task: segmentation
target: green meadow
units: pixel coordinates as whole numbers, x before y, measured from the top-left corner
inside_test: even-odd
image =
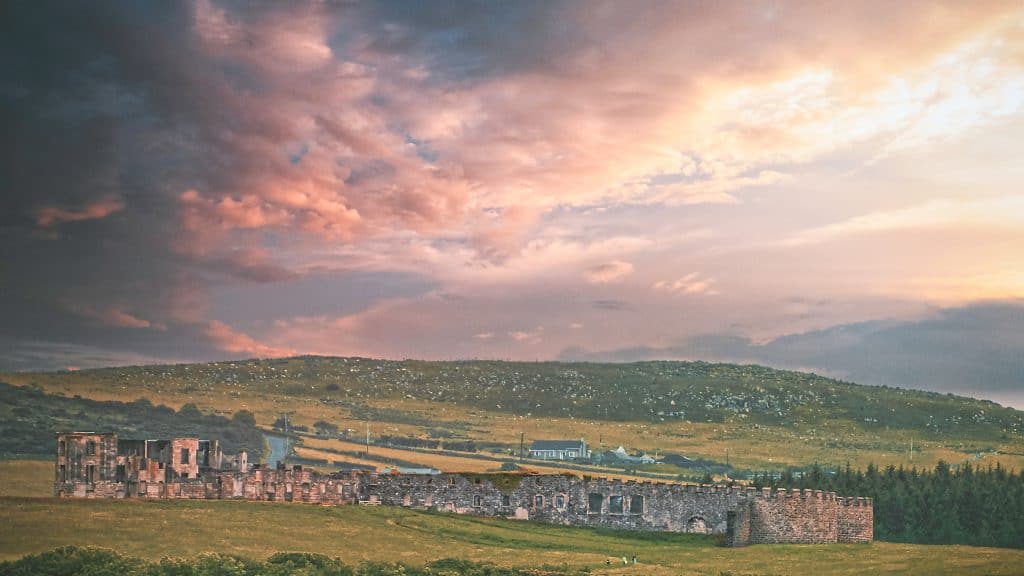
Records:
[[[705,574],[709,575],[830,574],[1021,574],[1024,569],[1024,550],[953,546],[904,545],[876,542],[866,545],[762,545],[739,549],[721,548],[713,537],[672,534],[648,534],[563,527],[517,521],[479,518],[384,507],[325,507],[301,504],[193,501],[60,500],[50,497],[52,466],[48,461],[0,461],[0,560],[10,560],[68,545],[105,547],[152,562],[165,557],[186,558],[205,552],[225,552],[261,561],[278,552],[313,552],[338,558],[351,566],[367,561],[399,562],[414,567],[445,558],[457,558],[509,567],[562,566],[568,573],[588,570],[596,574]],[[623,566],[619,557],[637,555],[638,566]]]

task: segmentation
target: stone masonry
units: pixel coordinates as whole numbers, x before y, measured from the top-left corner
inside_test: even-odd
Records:
[[[726,546],[771,543],[871,542],[873,535],[873,510],[870,498],[845,498],[819,491],[779,491],[614,480],[566,475],[536,475],[516,473],[380,474],[369,471],[324,474],[298,466],[271,468],[245,464],[245,457],[225,458],[217,442],[188,438],[168,440],[120,440],[114,434],[58,433],[54,494],[60,497],[99,498],[232,499],[338,505],[383,505],[534,521],[571,526],[588,526],[630,530],[723,534]]]

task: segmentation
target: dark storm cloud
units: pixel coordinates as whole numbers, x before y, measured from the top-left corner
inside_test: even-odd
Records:
[[[397,55],[421,54],[431,69],[447,81],[475,80],[485,76],[500,76],[524,72],[555,71],[568,53],[580,50],[578,30],[572,23],[570,2],[533,1],[498,3],[482,1],[447,1],[426,3],[409,1],[377,2],[369,5],[370,13],[362,23],[377,28],[371,46],[375,50]]]
[[[562,355],[563,359],[621,361],[678,358],[757,363],[778,367],[817,371],[863,384],[885,385],[954,393],[1008,402],[1019,408],[1024,406],[1024,309],[1024,302],[982,304],[943,310],[928,318],[916,321],[873,321],[841,325],[822,330],[784,336],[759,346],[745,337],[720,334],[691,337],[677,345],[663,348],[638,347],[602,352],[567,350]]]
[[[205,356],[208,352],[200,325],[204,301],[201,275],[218,274],[259,281],[275,280],[290,275],[266,259],[244,252],[230,252],[199,260],[179,254],[172,241],[178,234],[176,195],[195,175],[182,168],[203,152],[194,146],[194,124],[184,121],[195,113],[188,88],[203,80],[193,72],[194,51],[187,31],[191,9],[182,4],[18,2],[5,4],[0,31],[0,126],[0,244],[0,337],[29,341],[28,354],[18,346],[5,346],[0,368],[52,367],[67,355],[70,363],[95,365],[97,358],[115,359],[119,349],[125,359]],[[97,354],[65,353],[84,345]],[[52,360],[39,361],[48,345],[54,352]]]

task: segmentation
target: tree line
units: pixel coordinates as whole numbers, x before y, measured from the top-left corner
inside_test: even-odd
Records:
[[[864,471],[847,467],[828,470],[816,465],[801,475],[788,471],[781,474],[764,473],[754,476],[753,485],[757,487],[816,489],[835,492],[841,496],[867,496],[874,499],[874,539],[895,542],[930,544],[963,544],[985,546],[1024,548],[1024,475],[998,465],[982,468],[966,463],[953,467],[941,460],[933,470],[890,466],[881,469],[870,463]]]

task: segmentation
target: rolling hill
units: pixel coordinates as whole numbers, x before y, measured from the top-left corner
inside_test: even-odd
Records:
[[[303,356],[290,358],[192,364],[110,368],[70,372],[0,374],[0,379],[14,384],[39,386],[46,391],[106,400],[132,401],[140,397],[176,407],[192,402],[202,409],[230,413],[239,409],[253,410],[262,425],[268,425],[281,413],[290,412],[295,423],[311,426],[317,418],[338,422],[342,428],[362,428],[362,422],[372,421],[377,433],[421,436],[444,434],[507,445],[518,444],[520,431],[530,438],[587,436],[592,444],[623,445],[647,451],[672,450],[763,467],[870,459],[882,462],[911,457],[907,450],[913,441],[922,466],[941,459],[953,462],[988,457],[1017,468],[1024,459],[1024,413],[989,401],[888,387],[863,386],[811,374],[756,366],[698,362],[580,363],[478,361],[394,361],[359,358]]]

